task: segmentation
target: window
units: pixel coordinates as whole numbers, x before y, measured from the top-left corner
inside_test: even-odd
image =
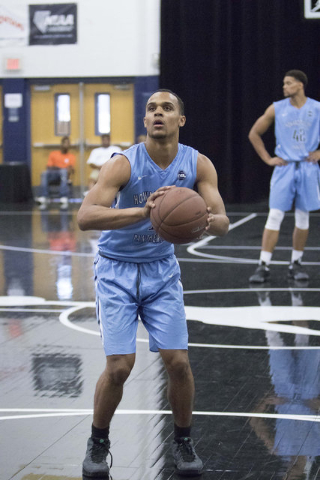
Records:
[[[70,100],[70,94],[55,94],[55,135],[60,136],[65,136],[65,135],[69,136],[71,132],[71,123]]]
[[[96,93],[95,96],[95,134],[99,136],[103,134],[110,134],[110,94],[104,93]]]

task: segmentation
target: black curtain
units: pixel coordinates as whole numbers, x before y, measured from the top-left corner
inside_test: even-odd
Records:
[[[303,14],[303,0],[161,0],[161,46],[160,87],[172,89],[185,101],[187,122],[180,134],[180,142],[193,146],[212,160],[217,170],[219,178],[219,188],[225,202],[238,203],[263,201],[268,197],[270,177],[273,169],[259,159],[248,139],[248,134],[252,125],[271,103],[282,98],[282,83],[285,72],[291,69],[301,69],[308,75],[309,81],[306,94],[312,98],[320,100],[320,23],[316,20],[305,20]],[[272,127],[263,138],[272,155],[275,145]]]

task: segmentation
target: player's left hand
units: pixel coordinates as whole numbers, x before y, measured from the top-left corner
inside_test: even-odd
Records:
[[[215,216],[216,215],[212,214],[212,210],[211,207],[207,207],[208,216],[207,219],[207,226],[205,228],[206,231],[208,231],[213,223],[215,222]]]
[[[309,152],[308,158],[307,156],[306,161],[310,162],[311,163],[317,163],[320,159],[320,150],[315,150],[317,151]]]

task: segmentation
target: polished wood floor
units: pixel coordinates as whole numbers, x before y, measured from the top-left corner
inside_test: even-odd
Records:
[[[290,282],[287,277],[293,219],[290,213],[285,217],[268,284],[260,287],[250,287],[248,279],[256,266],[267,209],[265,205],[227,205],[232,228],[224,239],[206,237],[201,243],[178,247],[176,251],[181,267],[190,337],[190,355],[196,386],[193,427],[193,436],[198,453],[204,461],[203,480],[314,480],[320,477],[320,323],[320,212],[312,213],[308,245],[303,259],[310,276],[309,282],[298,285]],[[43,212],[32,204],[1,204],[0,209],[0,474],[1,480],[58,480],[81,479],[81,466],[90,432],[94,388],[105,362],[95,317],[92,265],[99,232],[79,232],[76,223],[77,204],[71,204],[67,211],[60,211],[56,203]],[[124,396],[111,426],[113,465],[111,471],[113,480],[176,480],[170,449],[172,434],[172,418],[166,396],[166,376],[158,354],[149,353],[146,331],[139,325],[136,363],[132,374],[126,384]]]

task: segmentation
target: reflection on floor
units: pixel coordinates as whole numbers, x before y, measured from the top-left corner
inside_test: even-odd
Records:
[[[205,466],[202,478],[206,480],[273,480],[277,479],[314,480],[320,477],[320,338],[319,213],[311,214],[310,236],[304,258],[310,277],[308,284],[291,284],[287,279],[293,217],[289,214],[285,218],[268,285],[253,289],[247,281],[258,259],[261,236],[267,210],[265,206],[229,206],[228,211],[232,227],[228,236],[222,239],[208,237],[200,243],[176,248],[181,267],[189,329],[190,356],[196,384],[193,430],[194,441]],[[81,466],[90,429],[94,388],[105,362],[95,318],[92,264],[97,248],[98,232],[79,232],[76,223],[76,204],[61,212],[55,205],[45,212],[31,206],[3,205],[0,209],[0,298],[1,358],[0,377],[1,480],[61,480],[81,478]],[[136,365],[126,385],[124,396],[111,427],[113,463],[112,480],[167,480],[176,478],[171,458],[172,418],[166,396],[166,375],[158,355],[149,352],[147,334],[139,324]]]

